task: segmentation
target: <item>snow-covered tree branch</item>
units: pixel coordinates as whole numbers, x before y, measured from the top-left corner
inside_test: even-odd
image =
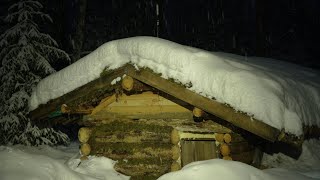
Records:
[[[52,22],[52,20],[48,14],[41,12],[43,6],[38,1],[26,0],[22,0],[8,8],[8,14],[4,21],[13,25],[0,36],[0,57],[1,61],[0,70],[0,99],[2,103],[0,105],[1,110],[0,115],[0,144],[18,144],[34,145],[47,144],[51,145],[64,143],[68,143],[68,137],[64,134],[56,131],[50,128],[41,129],[31,124],[27,116],[28,112],[28,101],[33,88],[41,79],[55,71],[51,63],[59,60],[70,62],[70,58],[63,50],[59,49],[56,41],[49,35],[42,32],[37,23],[42,23],[47,21]]]

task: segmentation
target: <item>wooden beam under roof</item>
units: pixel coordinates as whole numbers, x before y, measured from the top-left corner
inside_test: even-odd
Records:
[[[89,101],[90,98],[97,98],[99,95],[99,93],[103,94],[106,92],[110,92],[114,90],[114,87],[110,84],[115,78],[124,76],[125,70],[126,65],[122,67],[115,70],[111,70],[103,72],[99,78],[88,83],[62,96],[52,100],[45,104],[39,105],[39,107],[34,110],[30,112],[30,117],[32,121],[40,121],[44,119],[47,119],[50,114],[56,111],[60,111],[61,105],[66,104],[72,106],[76,106],[76,104],[81,104],[81,102]],[[96,100],[100,102],[100,98]]]
[[[277,141],[281,131],[273,127],[251,117],[243,113],[235,111],[234,109],[226,105],[211,99],[209,99],[187,89],[183,86],[165,79],[161,77],[148,68],[141,69],[138,71],[132,66],[126,66],[126,74],[140,81],[156,88],[188,103],[203,110],[229,122],[240,128],[244,129],[254,134],[272,142]]]

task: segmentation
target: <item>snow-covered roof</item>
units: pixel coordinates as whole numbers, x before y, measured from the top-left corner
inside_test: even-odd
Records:
[[[276,60],[256,57],[247,57],[218,52],[210,52],[182,45],[166,40],[153,37],[135,37],[117,40],[106,43],[88,55],[79,60],[75,63],[49,76],[41,81],[33,92],[30,101],[30,110],[34,110],[41,104],[45,104],[50,100],[61,96],[85,84],[98,78],[105,69],[116,69],[128,63],[130,63],[138,67],[147,67],[158,73],[165,79],[172,78],[183,84],[191,84],[193,86],[188,89],[209,98],[213,98],[217,101],[229,105],[238,111],[242,111],[267,124],[278,129],[285,129],[285,131],[298,135],[303,133],[302,126],[320,125],[320,77],[319,72],[306,68]]]

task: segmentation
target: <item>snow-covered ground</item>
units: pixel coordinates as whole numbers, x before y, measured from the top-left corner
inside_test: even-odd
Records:
[[[105,69],[114,69],[122,66],[127,63],[131,63],[138,67],[146,67],[150,68],[157,73],[161,73],[163,78],[171,78],[183,84],[193,84],[189,89],[202,95],[209,98],[213,98],[222,103],[228,104],[235,109],[247,113],[273,127],[298,135],[303,133],[302,129],[303,125],[316,125],[320,128],[320,77],[319,72],[277,60],[253,57],[246,57],[230,54],[215,52],[210,52],[182,45],[162,39],[151,37],[134,37],[132,38],[122,39],[108,42],[75,63],[51,75],[40,82],[32,95],[30,102],[30,109],[32,110],[38,107],[38,105],[47,103],[51,99],[59,97],[99,77],[101,72]]]
[[[62,146],[54,148],[45,145],[37,147],[24,146],[20,145],[8,147],[0,146],[0,179],[3,180],[125,180],[130,178],[128,177],[117,173],[113,168],[115,161],[104,157],[89,157],[89,159],[85,161],[80,162],[79,143],[73,143],[68,147],[64,147]]]
[[[68,147],[57,147],[53,148],[48,146],[31,147],[18,145],[8,147],[0,146],[0,179],[3,180],[91,180],[125,180],[131,178],[116,172],[113,168],[115,161],[109,159],[104,157],[97,157],[91,156],[88,160],[80,161],[80,156],[77,143],[73,143]],[[305,141],[302,154],[297,161],[282,154],[269,155],[265,155],[263,162],[264,166],[275,167],[270,169],[261,170],[240,162],[231,161],[227,161],[219,159],[195,162],[188,165],[179,171],[166,174],[159,178],[159,180],[193,180],[197,179],[204,180],[220,179],[229,180],[281,180],[285,179],[296,180],[303,180],[320,179],[320,140],[315,140]]]

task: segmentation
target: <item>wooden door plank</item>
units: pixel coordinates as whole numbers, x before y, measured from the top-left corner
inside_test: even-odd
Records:
[[[182,167],[190,163],[195,161],[194,157],[195,151],[194,153],[195,147],[194,141],[185,141],[183,140],[179,143],[181,143],[181,163]]]
[[[216,153],[216,146],[214,141],[194,141],[195,143],[195,161],[199,161],[211,159],[217,158]]]

